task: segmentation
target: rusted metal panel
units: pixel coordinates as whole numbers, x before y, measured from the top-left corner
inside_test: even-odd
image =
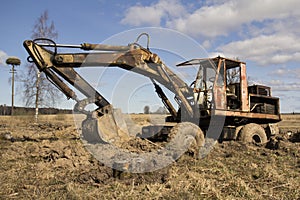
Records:
[[[276,121],[280,121],[281,120],[280,115],[267,114],[263,113],[257,113],[243,112],[239,111],[221,110],[215,110],[213,114],[216,115],[220,115],[230,117],[240,117],[261,119],[268,119]]]
[[[250,112],[249,104],[248,91],[248,86],[246,72],[246,64],[244,63],[240,63],[240,75],[241,93],[241,110],[244,112]]]
[[[217,73],[214,84],[214,98],[215,108],[218,109],[226,109],[227,102],[226,98],[225,79],[225,59],[219,59]]]

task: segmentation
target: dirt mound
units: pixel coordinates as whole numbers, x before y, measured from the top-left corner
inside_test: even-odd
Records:
[[[118,178],[114,178],[114,170],[98,162],[85,148],[76,130],[72,124],[63,124],[59,122],[50,122],[33,125],[29,123],[18,123],[18,127],[13,123],[0,121],[0,183],[1,187],[0,194],[0,199],[129,199],[252,199],[299,199],[300,195],[298,191],[300,184],[300,142],[291,142],[286,138],[276,138],[277,148],[268,148],[252,145],[247,145],[232,141],[214,145],[210,152],[202,159],[193,159],[186,154],[166,167],[153,172],[141,173],[125,173]],[[119,148],[132,153],[148,153],[154,150],[160,150],[161,146],[140,138],[135,138],[124,144],[120,144]],[[108,154],[104,150],[101,154]]]

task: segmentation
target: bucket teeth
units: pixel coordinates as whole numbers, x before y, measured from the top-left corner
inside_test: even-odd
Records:
[[[122,113],[120,109],[113,109],[112,112],[107,113],[102,116],[94,118],[89,117],[82,122],[82,131],[83,139],[92,144],[101,143],[121,143],[126,141],[129,140],[129,135],[127,126]]]

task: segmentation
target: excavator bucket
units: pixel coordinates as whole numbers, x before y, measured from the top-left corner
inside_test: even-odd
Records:
[[[101,143],[113,143],[113,144],[125,142],[129,140],[129,135],[127,125],[123,117],[123,115],[120,109],[112,109],[110,113],[104,114],[103,116],[97,117],[88,116],[82,123],[82,133],[83,139],[92,144]]]

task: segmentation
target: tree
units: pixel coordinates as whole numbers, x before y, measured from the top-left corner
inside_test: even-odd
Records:
[[[240,68],[238,67],[233,68],[227,69],[226,76],[228,86],[230,84],[239,83],[240,81]],[[232,59],[238,61],[240,60],[238,57],[236,57],[234,58]]]
[[[161,106],[153,113],[158,114],[167,114],[168,113],[167,109],[163,106]]]
[[[144,114],[150,114],[150,107],[149,106],[145,106],[144,109]]]
[[[39,106],[44,107],[49,107],[54,106],[58,99],[60,99],[61,95],[59,91],[51,82],[47,80],[47,78],[44,73],[40,73],[34,63],[26,64],[26,70],[25,74],[22,78],[22,82],[24,82],[24,93],[23,93],[26,106],[31,106],[35,105],[36,111],[36,118],[37,120]],[[41,38],[48,38],[53,40],[57,39],[58,35],[57,31],[55,29],[54,22],[49,23],[48,11],[44,11],[41,15],[37,20],[34,25],[31,37],[32,39]]]
[[[238,68],[230,68],[232,69],[228,69],[227,72],[226,77],[227,75],[226,79],[227,77],[227,84],[239,83],[240,81],[240,69]]]

